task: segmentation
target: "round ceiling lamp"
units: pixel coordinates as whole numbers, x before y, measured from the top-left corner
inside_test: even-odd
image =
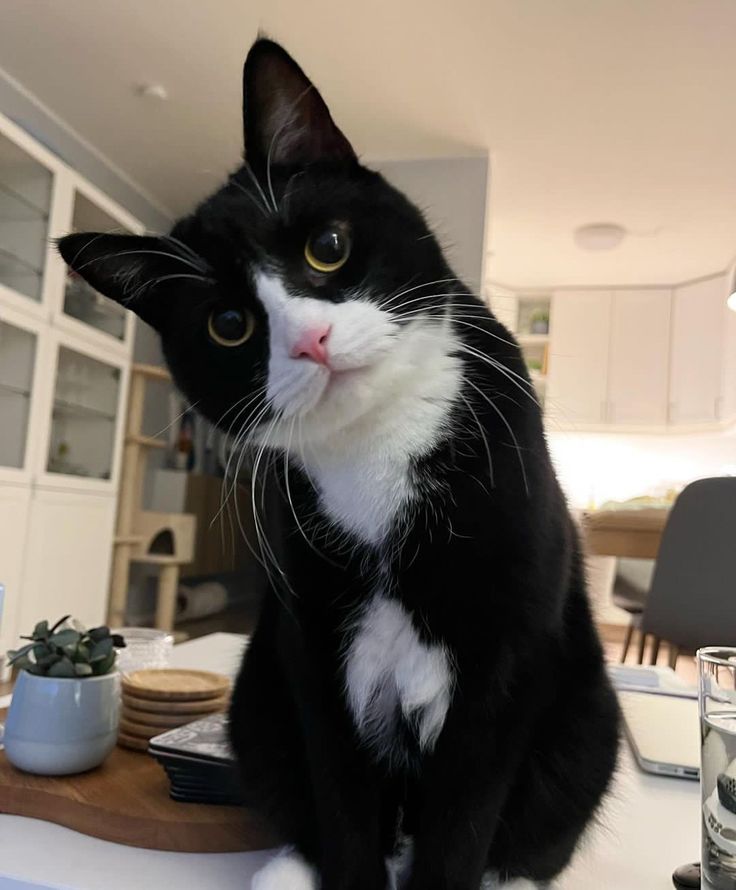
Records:
[[[575,244],[582,249],[592,251],[611,250],[619,246],[628,233],[622,226],[612,223],[596,223],[582,226],[576,229],[574,233]]]

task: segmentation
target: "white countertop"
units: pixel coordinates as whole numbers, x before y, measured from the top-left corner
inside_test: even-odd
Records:
[[[57,825],[19,817],[0,815],[0,890],[27,890],[31,887],[71,890],[129,890],[137,885],[155,888],[171,887],[180,890],[247,890],[252,874],[268,859],[269,853],[183,854],[144,850],[93,839]],[[570,869],[555,883],[555,890],[672,890],[671,873],[677,865],[700,859],[699,787],[697,782],[657,777],[641,773],[634,765],[627,747],[623,747],[621,768],[613,789]],[[232,675],[237,666],[245,638],[230,634],[216,634],[174,647],[173,666],[209,669]]]

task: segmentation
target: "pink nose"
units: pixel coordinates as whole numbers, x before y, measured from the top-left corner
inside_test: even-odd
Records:
[[[317,363],[329,367],[327,344],[332,325],[319,325],[307,329],[300,334],[291,349],[290,356],[294,358],[307,358]]]

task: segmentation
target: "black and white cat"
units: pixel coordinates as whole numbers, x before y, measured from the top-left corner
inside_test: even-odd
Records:
[[[548,457],[539,408],[514,339],[453,274],[420,212],[378,174],[362,166],[313,85],[282,47],[263,39],[254,44],[244,66],[245,163],[168,236],[71,234],[58,245],[68,264],[100,291],[136,312],[160,333],[165,354],[179,387],[210,420],[236,433],[238,446],[255,445],[253,498],[270,591],[236,685],[229,722],[249,804],[269,820],[288,847],[254,878],[255,890],[382,890],[390,879],[386,864],[408,838],[412,854],[402,881],[408,890],[478,890],[485,873],[546,883],[565,867],[609,784],[618,752],[618,713],[589,611],[578,539]]]

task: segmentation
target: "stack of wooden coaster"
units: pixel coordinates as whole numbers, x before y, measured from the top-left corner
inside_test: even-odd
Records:
[[[229,701],[230,680],[222,675],[206,671],[175,669],[151,669],[132,672],[122,676],[122,707],[118,743],[134,750],[146,751],[151,738],[172,729],[226,709]]]

